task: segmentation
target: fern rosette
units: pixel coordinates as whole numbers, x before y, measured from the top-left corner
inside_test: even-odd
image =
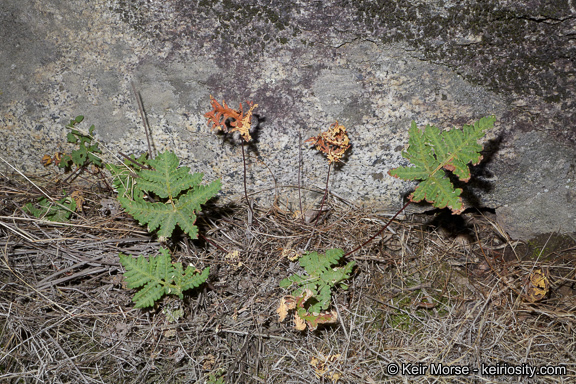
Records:
[[[336,267],[345,253],[340,249],[330,249],[324,254],[313,252],[305,253],[300,260],[300,264],[307,272],[307,276],[301,276],[296,274],[282,280],[279,284],[281,288],[288,288],[294,285],[299,287],[292,292],[292,295],[284,297],[281,301],[278,311],[282,322],[288,310],[292,309],[296,310],[295,320],[297,329],[304,330],[307,323],[312,331],[321,323],[334,323],[337,318],[336,312],[326,312],[330,306],[332,288],[338,285],[345,290],[349,287],[342,282],[350,278],[355,262],[351,261],[343,267]]]
[[[492,116],[482,118],[473,125],[465,125],[462,130],[454,129],[447,131],[441,131],[435,126],[427,125],[424,130],[420,130],[414,121],[409,131],[409,144],[407,150],[402,152],[402,156],[410,161],[413,166],[399,167],[389,171],[389,175],[406,180],[420,180],[420,183],[409,197],[410,201],[417,202],[424,200],[431,203],[438,208],[448,207],[454,214],[460,214],[465,210],[461,197],[462,189],[454,187],[445,170],[453,172],[461,181],[468,182],[471,176],[468,164],[476,165],[483,159],[480,153],[482,146],[476,142],[485,135],[485,131],[493,127],[496,118]]]
[[[171,236],[177,225],[194,240],[198,237],[198,229],[194,224],[197,218],[196,214],[201,211],[201,205],[217,194],[221,187],[221,180],[216,180],[207,185],[201,185],[203,174],[199,173],[190,174],[190,167],[179,167],[180,162],[177,156],[172,152],[160,153],[156,158],[144,162],[153,169],[139,169],[134,171],[138,176],[132,180],[124,174],[124,181],[121,185],[128,185],[134,187],[131,195],[124,187],[119,193],[118,199],[126,211],[139,221],[141,225],[147,224],[149,231],[154,231],[158,229],[158,235],[162,241]],[[155,197],[161,201],[151,202],[145,200],[142,192]]]
[[[181,263],[172,263],[170,254],[167,249],[161,248],[160,255],[154,256],[147,259],[141,255],[135,259],[130,256],[119,253],[120,262],[126,270],[124,276],[126,280],[128,289],[144,287],[138,291],[132,299],[136,308],[142,308],[151,306],[165,294],[175,294],[182,300],[184,291],[198,287],[207,280],[209,273],[209,267],[205,268],[200,274],[195,268],[188,266],[185,271]]]

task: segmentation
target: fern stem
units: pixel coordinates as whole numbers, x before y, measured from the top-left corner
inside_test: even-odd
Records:
[[[73,182],[77,178],[86,170],[86,166],[83,166],[79,167],[65,179],[63,181],[64,184],[67,183],[71,178],[70,182]]]
[[[229,253],[229,251],[225,249],[213,241],[201,234],[199,234],[205,241],[214,246],[223,252],[228,253]]]
[[[251,215],[254,220],[256,219],[254,215],[254,213],[248,197],[247,190],[247,186],[246,177],[247,179],[246,170],[246,163],[245,152],[243,142],[241,145],[242,150],[244,171],[243,175],[244,187],[245,196],[249,211],[250,211]]]
[[[299,206],[301,219],[302,223],[305,223],[305,219],[303,210],[302,205],[301,186],[302,156],[302,139],[300,129],[299,130],[298,134],[299,138],[299,143],[298,172],[298,188]]]
[[[345,257],[357,251],[369,243],[382,233],[392,222],[398,215],[406,209],[411,202],[409,199],[408,202],[392,217],[382,229],[365,242],[351,251],[350,251],[343,256]]]
[[[331,168],[332,163],[329,163],[329,166],[327,174],[325,190],[323,198],[321,202],[320,209],[316,218],[316,220],[314,226],[315,227],[317,226],[319,219],[322,214],[322,211],[324,203],[328,193],[329,180]]]

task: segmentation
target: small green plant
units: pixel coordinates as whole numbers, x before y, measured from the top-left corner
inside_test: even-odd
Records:
[[[201,211],[200,206],[217,194],[221,187],[221,183],[219,179],[207,185],[201,185],[203,174],[199,173],[190,174],[190,169],[186,167],[179,167],[180,159],[172,152],[162,152],[154,159],[145,160],[141,157],[140,162],[129,171],[116,166],[107,167],[115,177],[114,185],[118,191],[118,199],[124,209],[143,225],[147,223],[149,232],[158,229],[158,236],[162,242],[171,236],[177,225],[194,240],[198,235],[197,228],[194,224],[196,220],[196,213]]]
[[[295,274],[281,281],[279,287],[288,288],[294,285],[298,286],[290,296],[285,296],[281,301],[278,311],[282,322],[290,310],[296,309],[295,319],[296,329],[305,329],[306,323],[312,331],[321,323],[331,323],[337,320],[336,312],[327,312],[332,300],[332,290],[336,285],[345,290],[349,287],[343,282],[349,278],[356,262],[352,261],[341,267],[336,267],[340,262],[345,252],[340,249],[329,249],[324,255],[316,252],[307,252],[298,261],[308,274],[304,276]]]
[[[184,311],[182,308],[176,309],[167,308],[163,308],[162,311],[165,315],[168,323],[177,323],[179,319],[183,318],[184,316]]]
[[[225,384],[224,375],[226,371],[224,369],[220,368],[214,373],[210,373],[207,380],[206,379],[206,384]]]
[[[468,164],[477,165],[482,159],[481,152],[483,148],[477,141],[485,135],[485,131],[492,128],[496,120],[494,116],[482,118],[473,125],[464,125],[462,130],[454,129],[447,131],[441,131],[435,126],[427,125],[423,131],[419,129],[414,121],[409,131],[409,144],[407,150],[402,152],[402,156],[410,161],[414,165],[395,168],[389,171],[389,175],[406,180],[417,180],[421,181],[413,193],[408,196],[408,201],[388,222],[382,229],[365,242],[346,254],[347,256],[357,251],[382,233],[399,214],[407,208],[410,203],[425,200],[438,208],[448,207],[454,214],[461,214],[465,209],[460,195],[462,190],[454,187],[446,172],[451,170],[462,182],[468,182],[471,176]]]
[[[87,168],[91,163],[100,169],[103,165],[102,160],[98,155],[102,153],[97,142],[93,143],[93,133],[95,129],[94,125],[90,126],[88,134],[83,133],[75,127],[84,120],[84,116],[80,115],[68,123],[65,127],[71,130],[67,135],[67,140],[69,143],[78,144],[79,148],[73,151],[69,154],[57,153],[52,157],[48,155],[43,156],[42,163],[46,166],[53,163],[60,168],[69,170],[73,164],[79,169]]]
[[[80,145],[77,150],[72,151],[70,155],[63,155],[58,166],[61,168],[66,168],[70,167],[72,163],[79,168],[86,167],[91,163],[98,167],[102,167],[102,160],[95,154],[101,154],[98,143],[92,143],[95,126],[91,125],[89,129],[89,134],[87,135],[76,129],[76,125],[82,122],[85,116],[78,116],[65,126],[71,130],[67,135],[67,139],[69,143],[74,143]]]
[[[75,127],[85,119],[80,115],[69,122],[66,126],[70,131],[67,135],[67,142],[79,145],[77,149],[74,150],[69,154],[58,152],[52,156],[48,155],[43,156],[41,162],[44,166],[48,166],[53,163],[66,172],[71,171],[73,166],[77,167],[64,181],[73,180],[86,172],[100,177],[104,184],[111,190],[102,172],[104,164],[100,156],[102,152],[99,147],[99,143],[95,141],[93,135],[96,126],[91,125],[87,134],[82,132]]]
[[[148,159],[143,155],[136,159],[132,156],[126,163],[124,167],[106,164],[114,178],[113,186],[118,190],[118,199],[124,209],[142,224],[147,224],[149,232],[159,228],[158,235],[161,243],[170,237],[177,225],[193,239],[197,239],[196,213],[200,212],[200,205],[205,203],[219,191],[221,186],[220,179],[208,185],[201,185],[203,174],[199,173],[190,174],[189,167],[179,167],[180,161],[173,152],[162,152],[154,159]],[[171,263],[169,251],[162,248],[160,255],[147,259],[141,255],[136,259],[119,253],[120,260],[126,271],[124,275],[130,288],[144,287],[133,298],[137,308],[150,307],[165,294],[175,294],[182,298],[182,292],[196,287],[206,281],[209,271],[208,267],[200,274],[190,266],[184,271],[181,263]]]
[[[435,126],[427,125],[423,131],[417,128],[416,123],[412,122],[409,132],[409,145],[407,150],[402,152],[402,156],[410,161],[414,166],[399,167],[389,171],[389,175],[406,180],[417,180],[421,181],[413,193],[409,196],[409,201],[418,202],[425,200],[438,208],[448,207],[454,214],[460,214],[465,210],[460,195],[463,190],[454,187],[445,170],[450,171],[463,182],[468,182],[471,176],[468,164],[477,165],[482,159],[480,152],[483,148],[477,141],[485,135],[485,131],[493,127],[495,120],[494,116],[482,118],[473,125],[464,125],[462,130],[454,129],[447,131],[441,131]]]
[[[73,211],[76,211],[77,206],[75,200],[71,197],[65,197],[56,202],[49,201],[45,196],[36,201],[40,208],[31,203],[24,204],[24,210],[28,213],[33,215],[37,218],[45,219],[50,221],[59,222],[68,221]]]
[[[143,308],[151,306],[165,294],[175,294],[182,300],[184,291],[198,287],[205,282],[208,277],[209,271],[209,266],[201,272],[189,265],[185,271],[181,263],[172,263],[170,254],[167,249],[161,248],[159,255],[153,256],[148,259],[141,255],[136,259],[121,253],[119,255],[120,261],[126,270],[125,277],[128,288],[135,288],[144,287],[132,298],[136,308]]]

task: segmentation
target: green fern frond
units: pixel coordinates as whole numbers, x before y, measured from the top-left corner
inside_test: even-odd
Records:
[[[158,235],[162,238],[169,238],[177,225],[194,240],[198,237],[197,228],[194,224],[196,220],[196,213],[201,211],[200,206],[217,194],[221,187],[221,181],[217,180],[207,185],[201,185],[203,174],[199,173],[191,174],[188,167],[179,167],[179,159],[173,152],[165,152],[158,155],[155,159],[147,160],[146,164],[154,168],[150,170],[143,169],[135,171],[137,178],[130,178],[124,170],[113,169],[119,179],[118,186],[119,195],[118,199],[126,211],[139,221],[141,225],[147,224],[149,232],[159,228]],[[144,200],[142,190],[149,194],[153,194],[163,201],[151,202]],[[128,187],[135,189],[133,194],[125,193]]]
[[[194,174],[190,174],[190,167],[179,167],[180,162],[177,156],[172,152],[165,152],[160,154],[154,159],[147,160],[147,164],[151,166],[154,170],[143,170],[139,173],[140,179],[137,181],[141,189],[152,192],[161,198],[175,198],[183,191],[200,184],[203,175],[198,173]]]
[[[300,265],[312,276],[318,276],[323,274],[330,269],[332,265],[338,264],[341,258],[344,254],[343,250],[339,249],[328,249],[325,254],[319,254],[316,252],[309,252],[304,255],[300,259]]]
[[[120,261],[126,270],[124,274],[128,288],[137,288],[144,287],[135,294],[133,300],[136,308],[142,308],[151,306],[165,294],[174,294],[182,299],[184,291],[198,287],[207,280],[209,272],[209,266],[199,274],[196,269],[190,266],[184,271],[181,263],[172,263],[168,249],[161,248],[159,256],[154,256],[147,259],[141,255],[137,259],[120,253],[119,255]]]
[[[72,212],[76,211],[77,206],[75,200],[70,197],[65,197],[56,202],[49,201],[46,197],[42,197],[36,202],[41,208],[37,208],[33,203],[28,203],[24,205],[24,211],[33,215],[37,218],[43,219],[56,222],[64,222],[69,220]]]
[[[306,252],[300,259],[300,264],[307,272],[308,276],[293,275],[284,279],[279,283],[281,288],[287,288],[294,284],[299,287],[291,294],[296,297],[300,297],[307,288],[313,293],[312,298],[308,300],[308,306],[307,311],[311,313],[319,313],[325,310],[330,306],[331,298],[331,291],[334,286],[338,284],[344,289],[348,288],[342,282],[350,277],[355,262],[351,261],[343,267],[335,267],[340,261],[345,252],[340,249],[331,249],[326,251],[326,254],[319,254],[316,252]]]
[[[71,152],[71,154],[64,154],[58,163],[59,168],[68,168],[73,164],[80,168],[88,166],[91,163],[98,167],[102,167],[103,166],[101,158],[98,155],[102,153],[99,147],[98,142],[92,143],[94,139],[93,134],[95,129],[94,125],[90,126],[88,134],[83,133],[74,127],[84,120],[84,116],[77,116],[76,118],[70,121],[65,127],[71,130],[67,135],[67,140],[69,143],[78,144],[79,148]]]
[[[444,170],[452,171],[461,181],[468,182],[471,176],[468,164],[477,165],[482,159],[480,152],[483,147],[476,142],[485,135],[485,131],[493,127],[496,118],[492,116],[482,118],[473,125],[465,125],[462,130],[453,129],[449,131],[440,131],[437,127],[427,125],[423,131],[417,128],[416,123],[412,122],[409,132],[409,146],[401,155],[410,161],[414,166],[400,167],[393,169],[387,172],[392,176],[407,180],[421,180],[421,182],[409,197],[412,202],[428,201],[438,208],[448,207],[455,214],[461,213],[464,209],[460,195],[463,190],[454,187]]]

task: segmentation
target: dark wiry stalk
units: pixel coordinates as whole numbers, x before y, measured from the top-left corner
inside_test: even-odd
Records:
[[[255,220],[254,212],[253,212],[247,192],[246,173],[246,163],[244,147],[243,143],[241,143],[242,153],[243,157],[244,175],[244,179],[243,177],[244,183],[244,189],[246,201],[252,218]]]
[[[386,225],[384,225],[382,229],[374,235],[368,240],[359,246],[345,254],[344,257],[345,257],[357,251],[364,246],[369,243],[382,233],[392,222],[398,215],[406,209],[411,202],[410,199],[394,216],[390,219]]]
[[[299,147],[298,168],[298,193],[299,201],[300,215],[303,223],[305,223],[305,217],[302,206],[301,187],[301,177],[302,155],[302,141],[300,129],[298,133],[299,137]]]
[[[149,154],[151,158],[155,158],[155,154],[154,154],[150,139],[151,133],[146,114],[143,105],[140,93],[137,91],[133,82],[131,82],[132,89],[135,95],[139,109],[140,114],[142,119],[147,140]]]
[[[330,175],[331,167],[332,163],[329,163],[329,167],[328,169],[326,181],[325,192],[323,198],[321,202],[320,209],[318,213],[318,215],[315,222],[314,227],[317,226],[319,219],[322,214],[323,205],[327,196],[328,192],[329,179]]]
[[[83,173],[86,171],[86,166],[83,166],[78,168],[65,179],[64,178],[63,183],[67,183],[71,178],[70,182],[73,182],[77,178]]]

